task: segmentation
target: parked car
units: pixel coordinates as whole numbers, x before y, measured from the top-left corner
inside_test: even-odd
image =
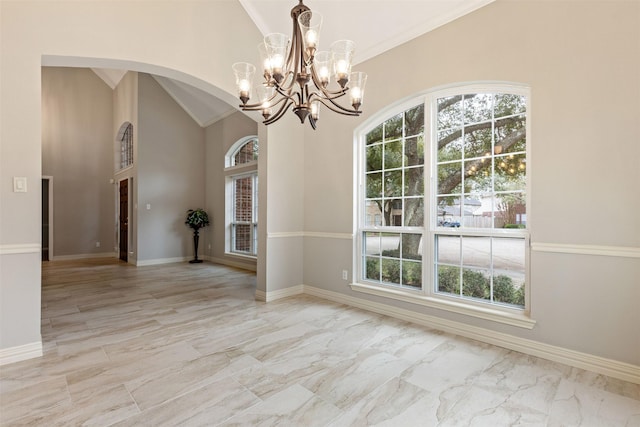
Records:
[[[440,221],[438,225],[441,226],[446,227],[459,228],[460,226],[460,222],[456,221]]]

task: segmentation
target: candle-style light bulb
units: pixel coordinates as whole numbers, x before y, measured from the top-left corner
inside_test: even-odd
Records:
[[[233,65],[233,69],[236,76],[236,83],[239,97],[244,106],[251,97],[251,92],[253,76],[255,71],[255,67],[251,64],[247,63],[236,63]]]
[[[351,74],[350,79],[351,84],[350,95],[352,105],[355,110],[359,110],[363,100],[364,94],[364,89],[366,84],[367,76],[365,73],[359,72],[355,72]]]
[[[306,32],[305,36],[306,42],[308,47],[312,47],[315,48],[317,43],[318,37],[318,36],[317,32],[311,29]]]

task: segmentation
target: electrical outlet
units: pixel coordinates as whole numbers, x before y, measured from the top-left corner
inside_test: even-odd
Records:
[[[348,280],[348,272],[347,270],[343,270],[342,273],[342,279],[344,280]]]
[[[95,244],[96,246],[96,248],[100,248],[101,244],[98,240]]]

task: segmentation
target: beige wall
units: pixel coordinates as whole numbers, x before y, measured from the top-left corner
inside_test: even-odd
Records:
[[[114,245],[114,189],[110,181],[113,172],[112,163],[113,131],[112,90],[90,70],[83,69],[42,67],[42,175],[53,177],[53,251],[54,257],[112,253]]]
[[[529,222],[531,227],[531,315],[538,323],[531,331],[419,306],[373,298],[351,291],[339,274],[355,255],[351,240],[313,237],[305,239],[304,283],[366,300],[374,300],[418,312],[608,358],[640,365],[640,309],[640,258],[536,251],[536,244],[554,244],[640,248],[640,192],[636,190],[640,182],[638,124],[640,113],[640,2],[508,2],[498,1],[356,67],[369,73],[363,116],[356,120],[324,114],[316,132],[305,132],[305,231],[351,233],[353,214],[353,129],[386,106],[412,95],[432,88],[459,82],[498,80],[522,83],[531,86],[531,152],[529,172],[532,180]]]
[[[272,292],[304,284],[303,266],[304,206],[304,185],[307,173],[303,156],[304,152],[304,127],[293,113],[266,128],[266,143],[261,145],[261,153],[265,158],[260,160],[260,167],[264,170],[259,171],[261,197],[259,202],[264,204],[266,209],[264,216],[259,218],[266,232],[265,254],[265,272],[258,271],[258,284],[263,280],[266,292]],[[263,171],[267,176],[267,180],[263,179]],[[260,275],[264,273],[264,280]]]
[[[205,182],[204,131],[164,90],[151,75],[140,73],[138,79],[138,118],[139,124],[138,137],[137,184],[137,212],[133,214],[137,219],[137,264],[183,260],[193,256],[193,233],[184,223],[188,209],[202,208],[205,204]],[[203,248],[199,247],[199,255],[203,254]]]

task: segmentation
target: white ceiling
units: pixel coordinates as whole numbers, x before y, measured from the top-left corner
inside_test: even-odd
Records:
[[[356,43],[355,64],[360,63],[488,4],[495,0],[307,0],[306,5],[313,11],[323,14],[323,24],[320,34],[320,50],[328,50],[331,42],[342,39],[351,39]],[[175,80],[158,76],[153,76],[168,93],[200,126],[205,127],[233,113],[236,108],[201,90]],[[264,34],[276,32],[290,34],[292,30],[291,8],[295,6],[298,0],[238,0],[259,29]],[[121,70],[93,69],[93,71],[111,87],[115,88],[126,71]],[[256,40],[256,45],[261,41]]]
[[[303,4],[323,15],[323,20],[320,36],[320,50],[329,50],[330,43],[342,39],[350,39],[356,43],[356,53],[353,61],[357,64],[430,31],[492,2],[493,0],[308,0]],[[284,33],[290,35],[292,31],[292,19],[289,11],[296,5],[298,0],[238,0],[263,34],[276,33]]]

